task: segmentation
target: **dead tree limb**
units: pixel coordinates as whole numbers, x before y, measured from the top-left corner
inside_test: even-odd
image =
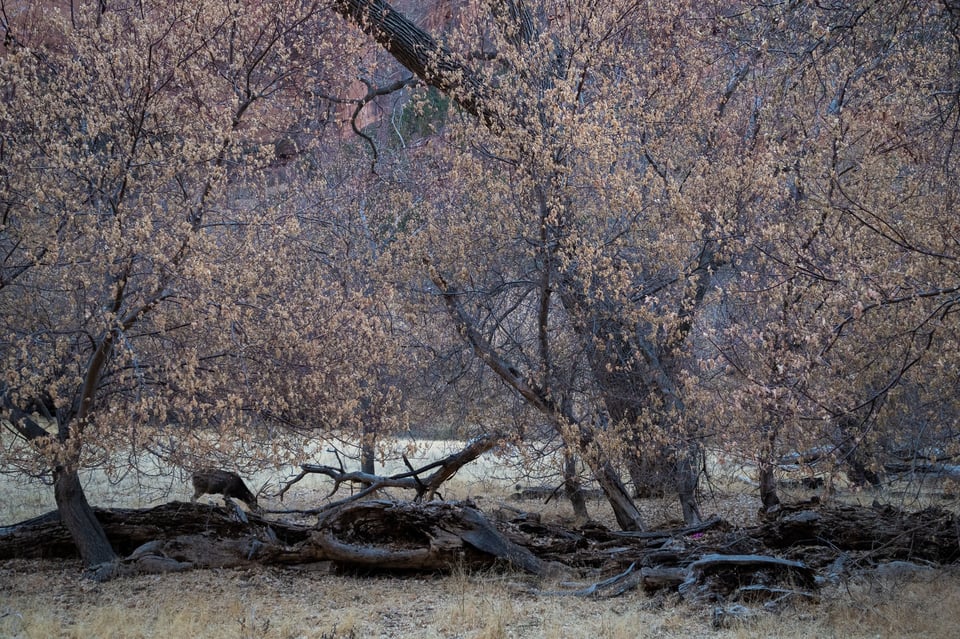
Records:
[[[694,601],[713,601],[727,599],[736,600],[747,597],[764,598],[794,596],[815,600],[817,586],[814,571],[804,563],[772,556],[758,555],[733,555],[711,554],[704,556],[690,564],[687,570],[687,578],[679,585],[678,590],[686,599]],[[775,584],[787,584],[790,588],[780,587]]]
[[[609,534],[614,537],[623,538],[650,540],[684,536],[696,534],[717,527],[722,527],[726,526],[726,522],[717,515],[712,516],[696,524],[682,528],[656,531],[611,531]]]
[[[873,561],[906,560],[922,560],[944,564],[960,561],[960,524],[956,515],[939,508],[929,508],[914,512],[902,511],[894,507],[879,505],[869,508],[846,505],[837,505],[831,508],[786,513],[779,519],[767,523],[749,532],[770,548],[779,549],[801,546],[828,546],[839,549],[869,552]]]
[[[488,566],[495,562],[503,562],[521,570],[535,574],[542,574],[547,564],[539,559],[529,550],[511,541],[492,525],[484,515],[468,502],[441,502],[417,503],[374,500],[344,504],[323,513],[307,545],[315,546],[319,554],[342,566],[355,569],[384,570],[448,570],[455,566]]]
[[[358,471],[348,472],[343,469],[324,465],[302,464],[300,473],[294,478],[286,483],[278,494],[281,499],[289,488],[309,474],[316,473],[327,475],[335,481],[329,496],[335,494],[343,482],[350,482],[365,485],[364,489],[350,497],[326,506],[319,511],[325,510],[360,499],[382,488],[398,488],[412,490],[416,493],[416,501],[433,500],[442,484],[450,479],[464,466],[498,445],[501,437],[497,432],[476,437],[468,443],[465,448],[444,458],[408,472],[387,476],[377,475]],[[426,477],[420,476],[434,468],[438,469]]]

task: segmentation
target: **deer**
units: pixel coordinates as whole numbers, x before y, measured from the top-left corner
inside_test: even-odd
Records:
[[[210,468],[205,468],[194,472],[192,476],[192,483],[194,487],[194,494],[190,502],[195,502],[201,496],[205,494],[221,494],[226,502],[232,497],[245,503],[252,510],[260,510],[256,497],[249,489],[240,476],[232,472]]]

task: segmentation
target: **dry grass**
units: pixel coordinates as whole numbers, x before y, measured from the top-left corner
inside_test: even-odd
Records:
[[[172,575],[142,576],[96,585],[79,579],[78,563],[11,561],[0,566],[0,636],[31,638],[100,638],[205,637],[265,638],[432,637],[491,639],[514,637],[555,639],[663,637],[710,637],[718,639],[745,637],[939,637],[954,639],[959,631],[953,613],[960,604],[960,572],[951,569],[913,580],[862,579],[841,590],[826,592],[822,603],[764,616],[719,632],[711,628],[709,607],[691,607],[668,596],[649,596],[636,592],[608,601],[532,594],[532,584],[515,575],[483,573],[411,578],[338,576],[326,570],[211,570]]]
[[[733,627],[715,631],[711,626],[712,608],[682,603],[676,595],[633,592],[609,601],[543,594],[558,586],[536,582],[518,574],[490,573],[406,577],[359,577],[332,574],[325,563],[301,569],[206,570],[182,574],[141,576],[97,585],[81,579],[79,563],[16,560],[0,563],[0,638],[112,638],[191,637],[352,639],[369,637],[452,638],[634,639],[638,637],[783,638],[909,637],[952,638],[960,635],[954,611],[960,608],[960,569],[949,569],[896,579],[867,573],[841,586],[825,589],[820,603],[759,616]],[[142,480],[113,483],[89,474],[86,485],[93,504],[136,507],[189,497],[190,491],[180,478],[160,477],[153,486]],[[460,475],[448,488],[447,497],[476,499],[482,508],[489,510],[508,497],[518,478],[499,458],[489,456]],[[0,479],[0,525],[43,513],[52,507],[51,489]],[[727,480],[705,499],[705,513],[716,512],[730,521],[749,525],[757,509],[752,487]],[[269,498],[262,500],[268,508],[315,507],[329,491],[330,479],[314,477],[292,489],[282,504]],[[674,500],[652,500],[642,503],[645,516],[653,526],[673,522],[680,516]],[[570,521],[568,504],[507,503],[542,510],[545,520]],[[613,523],[606,504],[591,501],[591,514],[603,523]],[[873,494],[845,496],[869,504]],[[425,451],[424,458],[442,456],[443,450]],[[250,482],[256,486],[272,478],[265,475]]]

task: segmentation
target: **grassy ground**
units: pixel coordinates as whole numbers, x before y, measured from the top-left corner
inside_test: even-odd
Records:
[[[534,585],[515,575],[486,573],[402,578],[340,576],[325,570],[213,570],[158,576],[143,576],[100,584],[80,580],[78,563],[13,561],[0,564],[0,636],[32,638],[146,638],[157,637],[316,638],[387,637],[612,639],[646,637],[710,637],[718,639],[741,637],[922,637],[954,639],[960,630],[954,613],[960,605],[960,573],[952,569],[909,579],[864,578],[824,593],[822,602],[759,617],[724,630],[713,630],[710,607],[691,607],[671,595],[649,596],[637,591],[612,600],[592,600],[533,593]]]
[[[672,594],[648,595],[638,591],[605,601],[547,594],[559,585],[538,583],[515,573],[485,573],[397,577],[361,577],[332,574],[327,563],[296,569],[212,570],[166,575],[148,575],[99,584],[80,579],[81,567],[77,562],[16,560],[0,563],[0,638],[142,638],[157,637],[305,638],[342,639],[375,637],[446,638],[566,638],[707,637],[722,639],[744,637],[907,637],[954,638],[960,635],[960,569],[952,568],[896,577],[864,572],[844,584],[823,590],[820,604],[806,604],[773,614],[764,614],[722,630],[712,629],[712,606],[691,606]],[[446,496],[474,498],[487,511],[502,503],[543,511],[545,520],[569,520],[569,505],[506,502],[517,479],[501,460],[491,456],[458,477]],[[174,499],[187,499],[191,493],[180,477],[110,482],[92,475],[86,481],[91,500],[95,505],[140,507]],[[47,487],[0,480],[0,526],[50,510],[53,492]],[[752,487],[727,483],[705,497],[704,510],[740,524],[751,524],[757,506]],[[269,509],[316,507],[330,489],[330,479],[315,477],[293,488],[282,503],[269,496],[260,500]],[[653,526],[672,522],[680,515],[672,500],[643,502],[644,514]],[[590,502],[591,513],[596,519],[610,524],[610,514],[604,503]],[[876,494],[846,495],[846,499],[870,503]],[[255,486],[276,477],[254,478]],[[915,508],[920,502],[902,503]]]

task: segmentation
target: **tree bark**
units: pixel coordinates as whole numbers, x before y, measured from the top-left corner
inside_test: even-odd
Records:
[[[88,568],[116,561],[118,559],[103,528],[94,513],[86,498],[76,469],[57,468],[54,472],[54,485],[55,499],[62,522],[70,532],[82,560]]]
[[[579,451],[601,488],[607,496],[618,523],[625,530],[644,530],[643,517],[630,497],[618,473],[597,441],[592,427],[579,421],[561,405],[557,404],[543,389],[521,374],[487,341],[477,328],[472,318],[459,302],[457,289],[447,283],[439,272],[431,264],[429,268],[431,279],[439,290],[453,322],[473,349],[477,357],[530,404],[548,418],[567,446]]]
[[[334,0],[333,9],[373,38],[402,65],[426,83],[453,97],[460,107],[489,125],[500,120],[498,114],[489,108],[488,90],[464,64],[432,37],[383,0]]]
[[[564,480],[564,491],[572,506],[575,519],[579,522],[585,522],[589,520],[589,515],[584,494],[583,487],[577,475],[576,468],[577,459],[575,454],[565,447],[564,456],[563,474]]]

